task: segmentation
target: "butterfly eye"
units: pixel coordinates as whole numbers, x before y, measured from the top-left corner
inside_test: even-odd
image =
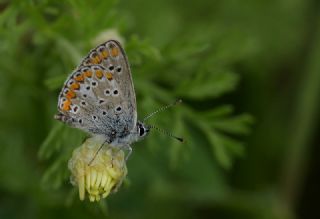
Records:
[[[145,131],[143,127],[139,127],[139,135],[142,136],[144,135]]]
[[[81,125],[83,121],[82,120],[82,119],[79,119],[78,121]]]

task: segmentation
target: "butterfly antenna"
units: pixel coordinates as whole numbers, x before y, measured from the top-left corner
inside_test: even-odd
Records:
[[[156,114],[165,110],[172,107],[177,105],[183,102],[181,101],[183,100],[179,99],[175,101],[175,102],[160,108],[157,110],[151,113],[145,117],[142,121],[144,122]]]
[[[183,139],[184,138],[178,137],[169,132],[165,130],[160,128],[153,125],[148,125],[148,128],[157,130],[158,131],[164,134],[177,140],[183,143],[186,141]]]
[[[98,154],[101,150],[106,142],[105,140],[98,149],[98,151],[97,149],[93,157],[88,164],[88,166],[91,166],[92,162],[94,161]]]

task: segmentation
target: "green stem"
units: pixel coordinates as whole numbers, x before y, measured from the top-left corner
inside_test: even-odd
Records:
[[[314,41],[310,51],[305,71],[300,73],[305,74],[299,88],[295,104],[296,108],[292,118],[291,129],[289,136],[288,143],[289,149],[284,164],[284,173],[282,185],[282,200],[287,204],[289,208],[295,207],[296,202],[301,185],[304,176],[305,168],[311,144],[308,144],[313,134],[317,113],[319,109],[320,79],[320,16],[318,16],[316,22],[316,26],[314,29]]]

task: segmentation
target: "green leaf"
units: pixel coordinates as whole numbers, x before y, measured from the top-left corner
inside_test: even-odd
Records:
[[[232,72],[226,71],[213,71],[215,70],[210,71],[197,72],[196,76],[185,82],[180,85],[176,92],[176,94],[180,96],[185,97],[196,99],[203,99],[215,97],[218,97],[225,93],[233,90],[237,84],[239,79],[238,75]]]
[[[63,158],[65,157],[60,157],[54,161],[45,172],[41,180],[41,184],[45,186],[45,187],[49,187],[54,189],[58,189],[62,184],[68,177],[68,175],[67,160]]]
[[[253,122],[253,117],[247,114],[243,114],[237,116],[222,118],[213,119],[210,123],[211,127],[231,134],[246,134],[250,133],[251,129],[251,126]]]
[[[48,159],[53,153],[57,148],[59,144],[58,145],[59,140],[62,135],[62,134],[65,129],[63,124],[59,122],[56,122],[46,138],[40,147],[39,151],[38,152],[38,157],[41,159]],[[56,147],[53,147],[54,146]]]
[[[66,74],[62,74],[64,75],[60,75],[49,78],[45,80],[45,83],[44,81],[46,87],[50,90],[57,90],[55,89],[61,88],[61,87],[66,79]]]
[[[223,105],[201,113],[201,117],[208,121],[213,121],[218,118],[228,116],[234,111],[233,106],[229,105]]]

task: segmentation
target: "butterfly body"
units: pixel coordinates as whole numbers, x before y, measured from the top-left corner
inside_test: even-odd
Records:
[[[118,147],[127,146],[145,136],[149,130],[143,123],[137,121],[136,98],[129,65],[124,51],[119,42],[114,40],[110,40],[98,46],[90,52],[83,60],[79,66],[67,79],[59,95],[58,104],[58,113],[55,118],[73,127],[78,128],[93,135],[99,135],[105,137],[105,142],[113,146]]]

